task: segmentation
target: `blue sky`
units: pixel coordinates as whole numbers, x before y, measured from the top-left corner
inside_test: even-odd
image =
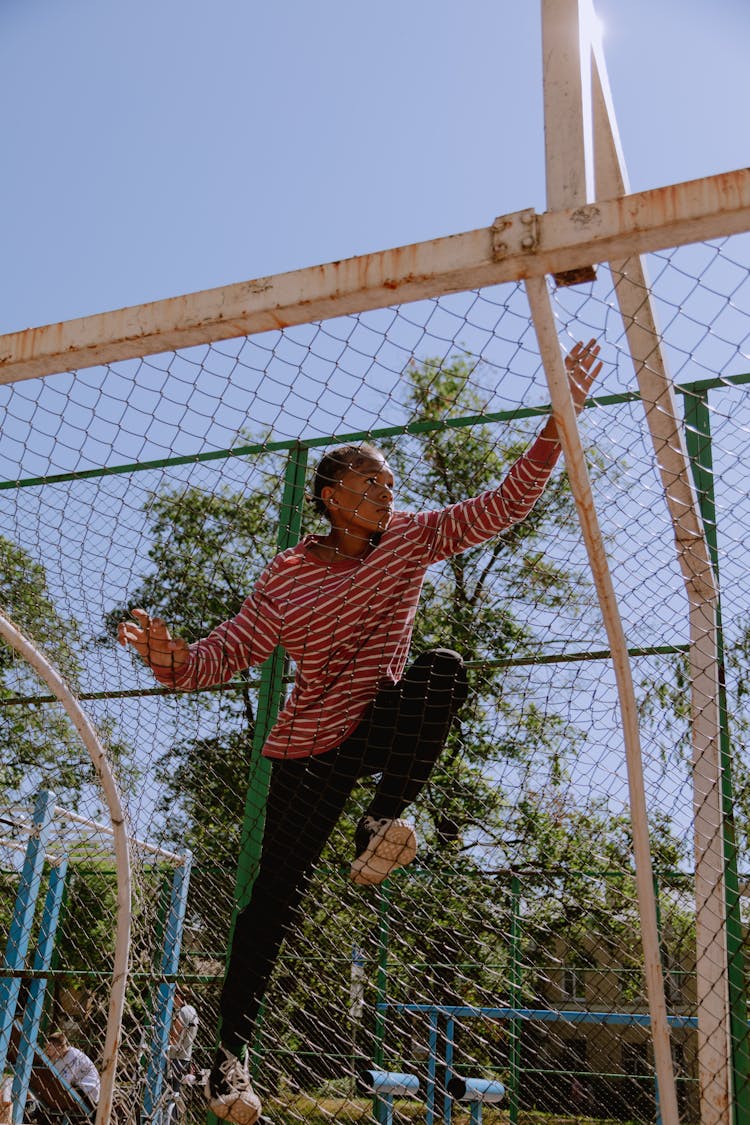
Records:
[[[495,215],[529,206],[545,209],[539,17],[537,0],[382,0],[374,5],[355,0],[278,0],[270,5],[241,0],[65,0],[5,0],[0,11],[0,65],[5,158],[0,193],[2,283],[1,333],[488,225]],[[598,0],[606,30],[605,47],[631,183],[636,190],[746,165],[750,146],[746,78],[750,6],[739,0]]]

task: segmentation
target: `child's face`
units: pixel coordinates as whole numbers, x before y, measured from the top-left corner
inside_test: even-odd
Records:
[[[393,513],[393,497],[394,477],[387,463],[381,459],[368,458],[361,461],[347,470],[336,485],[322,490],[322,497],[327,504],[332,526],[362,531],[368,537],[376,532],[386,530]]]

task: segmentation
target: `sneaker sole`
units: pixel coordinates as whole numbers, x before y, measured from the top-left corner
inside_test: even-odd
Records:
[[[260,1119],[262,1111],[261,1103],[256,1094],[251,1094],[251,1099],[246,1101],[244,1096],[233,1098],[213,1098],[207,1090],[206,1095],[208,1107],[217,1118],[230,1122],[230,1125],[254,1125]]]
[[[373,836],[364,852],[356,858],[351,867],[350,878],[356,885],[378,885],[393,871],[412,862],[417,855],[417,840],[413,827],[408,822],[395,820]]]

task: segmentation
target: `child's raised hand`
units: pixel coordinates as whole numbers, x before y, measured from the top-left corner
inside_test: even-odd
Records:
[[[586,344],[577,341],[565,359],[565,364],[568,376],[571,395],[577,414],[581,411],[591,386],[602,369],[602,362],[597,360],[601,347],[592,339]]]
[[[118,642],[124,646],[131,645],[143,660],[152,668],[178,668],[188,661],[188,644],[183,638],[172,638],[164,620],[150,617],[143,609],[135,608],[131,612],[134,622],[124,621],[118,625]]]

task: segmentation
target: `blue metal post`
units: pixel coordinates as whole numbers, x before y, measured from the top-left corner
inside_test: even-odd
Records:
[[[158,988],[150,1055],[141,1118],[150,1120],[161,1093],[167,1067],[167,1053],[176,984],[174,980],[179,964],[183,929],[188,895],[192,857],[191,852],[185,852],[182,864],[177,867],[174,874],[169,908],[165,928],[164,946],[161,963],[161,981]]]
[[[13,1124],[18,1125],[23,1122],[30,1078],[38,1037],[47,985],[47,977],[35,976],[30,983],[22,1023],[22,1027],[13,1080]],[[68,865],[67,856],[51,869],[33,965],[35,973],[45,972],[49,969],[55,945],[55,937],[61,909]]]
[[[453,1100],[448,1093],[448,1089],[450,1081],[453,1076],[453,1064],[455,1040],[455,1018],[452,1016],[448,1016],[446,1024],[445,1067],[444,1096],[444,1121],[445,1125],[451,1125]]]
[[[434,1008],[429,1011],[430,1026],[429,1041],[428,1077],[426,1095],[426,1125],[434,1125],[435,1109],[435,1090],[437,1066],[439,1017],[439,1009]]]
[[[30,940],[36,904],[45,858],[46,845],[50,835],[55,804],[55,795],[48,791],[40,791],[36,801],[33,816],[34,831],[28,843],[9,933],[3,967],[17,974],[23,970]],[[0,977],[0,1075],[5,1069],[21,982],[20,976]]]

